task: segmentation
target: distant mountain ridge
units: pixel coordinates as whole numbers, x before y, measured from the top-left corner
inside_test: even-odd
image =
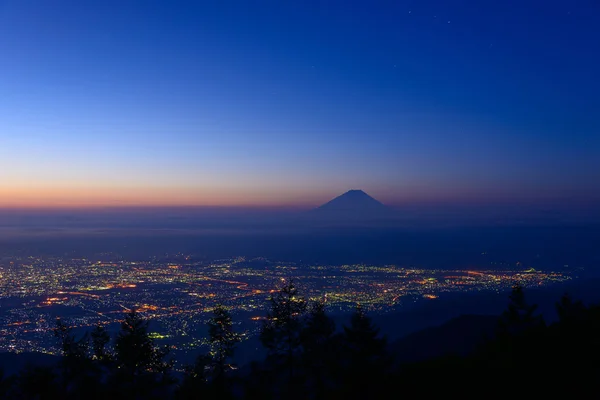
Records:
[[[9,352],[0,352],[0,372],[6,377],[17,374],[24,369],[28,365],[44,367],[55,367],[61,358],[58,356],[36,352],[15,353]]]
[[[369,226],[378,224],[389,221],[393,217],[394,213],[390,208],[361,190],[355,189],[346,192],[309,212],[308,219],[314,224],[332,226]]]
[[[385,212],[389,211],[388,207],[361,190],[352,189],[324,204],[317,208],[317,210],[332,211],[338,212],[341,211],[376,212]]]
[[[438,326],[426,328],[403,337],[390,344],[390,352],[395,355],[397,362],[404,363],[417,362],[450,355],[465,356],[471,353],[487,338],[493,337],[498,321],[498,316],[492,315],[484,315],[464,314],[453,318]]]

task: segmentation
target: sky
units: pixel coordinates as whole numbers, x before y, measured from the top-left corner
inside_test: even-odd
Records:
[[[412,0],[380,1],[252,1],[0,0],[0,207],[189,206],[314,206],[350,189],[362,189],[387,204],[428,203],[486,203],[588,205],[600,201],[600,4],[595,0],[550,1]]]

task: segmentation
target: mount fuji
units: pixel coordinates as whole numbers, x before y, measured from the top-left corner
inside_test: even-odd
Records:
[[[329,223],[339,224],[358,223],[368,223],[388,220],[394,216],[393,210],[388,207],[361,190],[350,190],[345,193],[318,207],[311,211],[314,220]]]

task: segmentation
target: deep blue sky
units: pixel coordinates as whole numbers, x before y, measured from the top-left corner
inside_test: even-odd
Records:
[[[151,204],[178,205],[318,204],[346,190],[360,187],[386,203],[427,202],[499,202],[538,204],[574,204],[600,202],[600,4],[596,0],[552,1],[419,0],[407,1],[124,1],[4,0],[0,4],[0,206],[51,206]]]

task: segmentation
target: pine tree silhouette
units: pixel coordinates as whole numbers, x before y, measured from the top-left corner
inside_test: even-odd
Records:
[[[512,368],[521,371],[534,367],[545,355],[539,344],[546,339],[546,326],[542,316],[536,313],[537,305],[528,303],[522,285],[517,284],[512,288],[507,309],[502,314],[499,319],[495,340],[491,341],[482,352],[482,362],[489,366],[496,366],[508,369]]]
[[[322,301],[315,301],[310,308],[301,337],[304,351],[303,356],[303,365],[306,371],[309,389],[314,393],[316,399],[320,399],[328,397],[328,387],[333,386],[337,377],[336,374],[338,361],[341,355],[340,342],[340,337],[335,335],[335,322],[326,314],[325,305]]]
[[[75,358],[81,359],[86,358],[89,338],[87,334],[77,340],[71,328],[59,318],[57,318],[55,323],[54,334],[56,338],[58,338],[61,348],[62,355],[66,358],[74,359]]]
[[[352,398],[364,398],[376,396],[386,379],[386,372],[392,362],[386,351],[387,345],[387,338],[379,335],[379,328],[374,325],[371,319],[359,304],[351,317],[350,326],[344,326],[344,332],[345,368],[346,372],[345,377],[346,396]]]
[[[298,396],[299,383],[296,382],[296,371],[302,348],[301,334],[303,327],[303,317],[307,307],[307,301],[299,295],[294,281],[290,278],[279,291],[279,292],[270,298],[270,309],[261,329],[260,338],[263,345],[267,350],[269,362],[274,370],[287,373],[288,394],[294,398]]]
[[[210,356],[202,354],[196,358],[194,365],[186,367],[183,379],[176,392],[175,397],[180,400],[192,400],[209,397],[210,393],[208,389],[208,372],[212,361]]]
[[[151,369],[154,365],[155,350],[154,343],[148,332],[149,321],[142,318],[140,314],[133,310],[127,314],[125,319],[121,325],[121,329],[118,334],[115,343],[116,360],[119,368],[122,368],[124,372],[132,376],[140,375]]]
[[[217,305],[214,310],[214,314],[208,323],[209,329],[209,341],[211,345],[211,363],[214,387],[220,398],[228,397],[226,379],[226,373],[235,367],[229,362],[234,353],[235,347],[241,339],[240,335],[234,332],[232,319],[228,310],[223,305]]]
[[[124,393],[128,393],[134,397],[149,397],[167,389],[173,382],[170,374],[173,364],[172,360],[166,361],[165,359],[169,352],[167,347],[157,347],[148,332],[149,322],[134,310],[127,314],[115,341],[115,361],[117,369],[114,379],[116,387]]]
[[[585,306],[580,300],[574,301],[569,293],[566,293],[562,296],[560,301],[556,303],[556,309],[560,324],[566,326],[583,323],[582,322],[586,319],[588,310]]]
[[[111,355],[107,352],[107,346],[110,341],[110,336],[104,327],[98,324],[91,333],[90,335],[92,343],[92,351],[94,359],[102,362],[107,361],[111,359]]]
[[[517,284],[513,287],[509,298],[509,302],[507,310],[503,312],[499,320],[498,331],[498,335],[517,335],[524,334],[531,330],[545,326],[542,316],[535,313],[538,307],[537,304],[529,304],[526,300],[524,290],[521,284]]]
[[[66,324],[58,317],[54,330],[54,335],[59,340],[62,356],[59,363],[64,393],[72,395],[82,389],[86,384],[87,378],[94,372],[93,367],[87,353],[88,349],[89,338],[87,334],[77,340],[74,334],[71,327]]]

